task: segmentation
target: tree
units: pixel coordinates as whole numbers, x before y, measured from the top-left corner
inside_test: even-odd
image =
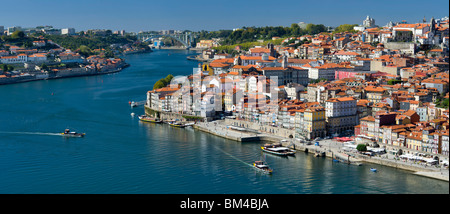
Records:
[[[157,81],[154,85],[153,89],[157,89],[162,88],[167,86],[174,77],[172,74],[169,74],[169,75],[165,77],[167,78],[163,78]]]
[[[1,64],[0,67],[4,72],[9,71],[13,71],[14,69],[15,68],[11,65]]]
[[[153,90],[165,87],[165,85],[163,81],[159,80],[154,84],[153,89]]]
[[[389,80],[388,81],[388,85],[393,85],[403,82],[401,80],[391,79]]]
[[[26,41],[25,43],[24,41],[24,46],[25,48],[29,48],[33,47],[33,43],[30,41]]]
[[[25,33],[22,31],[16,31],[12,33],[11,36],[12,38],[16,39],[20,38],[24,38],[25,37]]]
[[[168,74],[170,75],[166,76],[166,78],[164,78],[164,79],[167,85],[168,84],[169,84],[174,77],[172,74]]]
[[[356,148],[359,152],[363,152],[367,151],[367,146],[364,144],[358,144]]]
[[[0,68],[5,72],[6,72],[8,68],[6,64],[0,64]]]
[[[47,70],[48,68],[48,66],[44,63],[42,63],[41,67],[40,65],[41,69],[42,70]]]
[[[334,33],[349,32],[357,32],[353,29],[355,26],[359,26],[356,24],[352,24],[354,25],[348,24],[343,24],[341,25],[336,28],[335,27]]]
[[[79,48],[79,53],[84,56],[86,57],[91,55],[92,53],[91,49],[85,45],[81,45]]]

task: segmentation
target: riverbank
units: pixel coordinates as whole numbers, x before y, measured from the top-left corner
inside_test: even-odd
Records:
[[[195,55],[186,57],[188,60],[196,61],[205,62],[210,62],[214,60],[212,59],[204,59],[200,57],[202,55]]]
[[[0,78],[0,85],[14,84],[34,81],[47,80],[57,79],[68,78],[76,77],[89,76],[94,76],[99,75],[110,74],[122,71],[123,69],[128,67],[131,66],[127,63],[124,63],[123,65],[117,68],[105,70],[106,71],[84,72],[77,72],[67,73],[67,72],[63,74],[56,73],[52,75],[33,75],[35,74],[20,75],[16,77],[6,77]]]
[[[246,127],[242,127],[230,125],[223,120],[221,121],[217,121],[197,123],[194,127],[195,129],[228,139],[240,142],[282,142],[283,146],[289,147],[296,150],[305,152],[320,156],[328,157],[341,162],[349,164],[360,165],[364,163],[368,163],[391,167],[409,171],[416,175],[432,178],[449,182],[449,172],[448,168],[444,168],[399,160],[394,155],[386,154],[378,156],[368,156],[360,154],[356,152],[343,151],[343,144],[331,139],[318,141],[318,145],[313,144],[309,145],[297,141],[291,138],[287,138],[271,133],[265,133],[261,131]]]
[[[184,50],[188,49],[191,50],[195,50],[200,51],[204,49],[200,48],[195,48],[193,47],[187,48],[183,46],[161,46],[155,49],[160,49],[175,50]]]

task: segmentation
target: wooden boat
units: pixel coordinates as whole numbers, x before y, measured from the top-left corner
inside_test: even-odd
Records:
[[[138,116],[140,121],[155,123],[161,123],[162,121],[158,119],[149,117],[144,115],[139,115],[141,116]]]
[[[295,151],[286,147],[281,146],[281,144],[265,144],[261,149],[265,152],[272,154],[283,156],[295,155]]]
[[[273,170],[269,168],[269,166],[262,161],[255,161],[253,164],[254,167],[258,170],[264,173],[271,174],[272,174]]]
[[[62,136],[69,137],[84,137],[85,135],[85,133],[82,133],[72,132],[68,129],[64,129],[66,130],[62,133],[61,134]]]
[[[179,122],[172,122],[168,124],[173,127],[184,128],[187,126]]]

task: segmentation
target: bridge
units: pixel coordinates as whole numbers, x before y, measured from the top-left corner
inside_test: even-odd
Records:
[[[187,33],[180,33],[166,34],[146,33],[140,33],[137,35],[138,39],[144,42],[150,41],[151,39],[165,37],[169,37],[174,39],[178,41],[183,44],[183,46],[187,49],[191,48],[192,44],[194,41],[195,36],[190,32],[185,32]]]

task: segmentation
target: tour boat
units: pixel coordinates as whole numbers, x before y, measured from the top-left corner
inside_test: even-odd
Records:
[[[66,130],[62,133],[61,134],[62,136],[69,137],[84,137],[85,133],[82,133],[72,132],[68,129],[64,129]]]
[[[162,121],[158,119],[149,117],[145,115],[141,115],[137,117],[139,117],[139,120],[146,122],[157,123],[161,123]]]
[[[286,156],[291,155],[295,155],[295,151],[286,147],[282,147],[281,144],[265,144],[261,149],[265,152],[277,155]]]
[[[260,171],[264,173],[272,174],[273,170],[269,168],[269,166],[262,161],[255,161],[253,164],[254,167]]]

